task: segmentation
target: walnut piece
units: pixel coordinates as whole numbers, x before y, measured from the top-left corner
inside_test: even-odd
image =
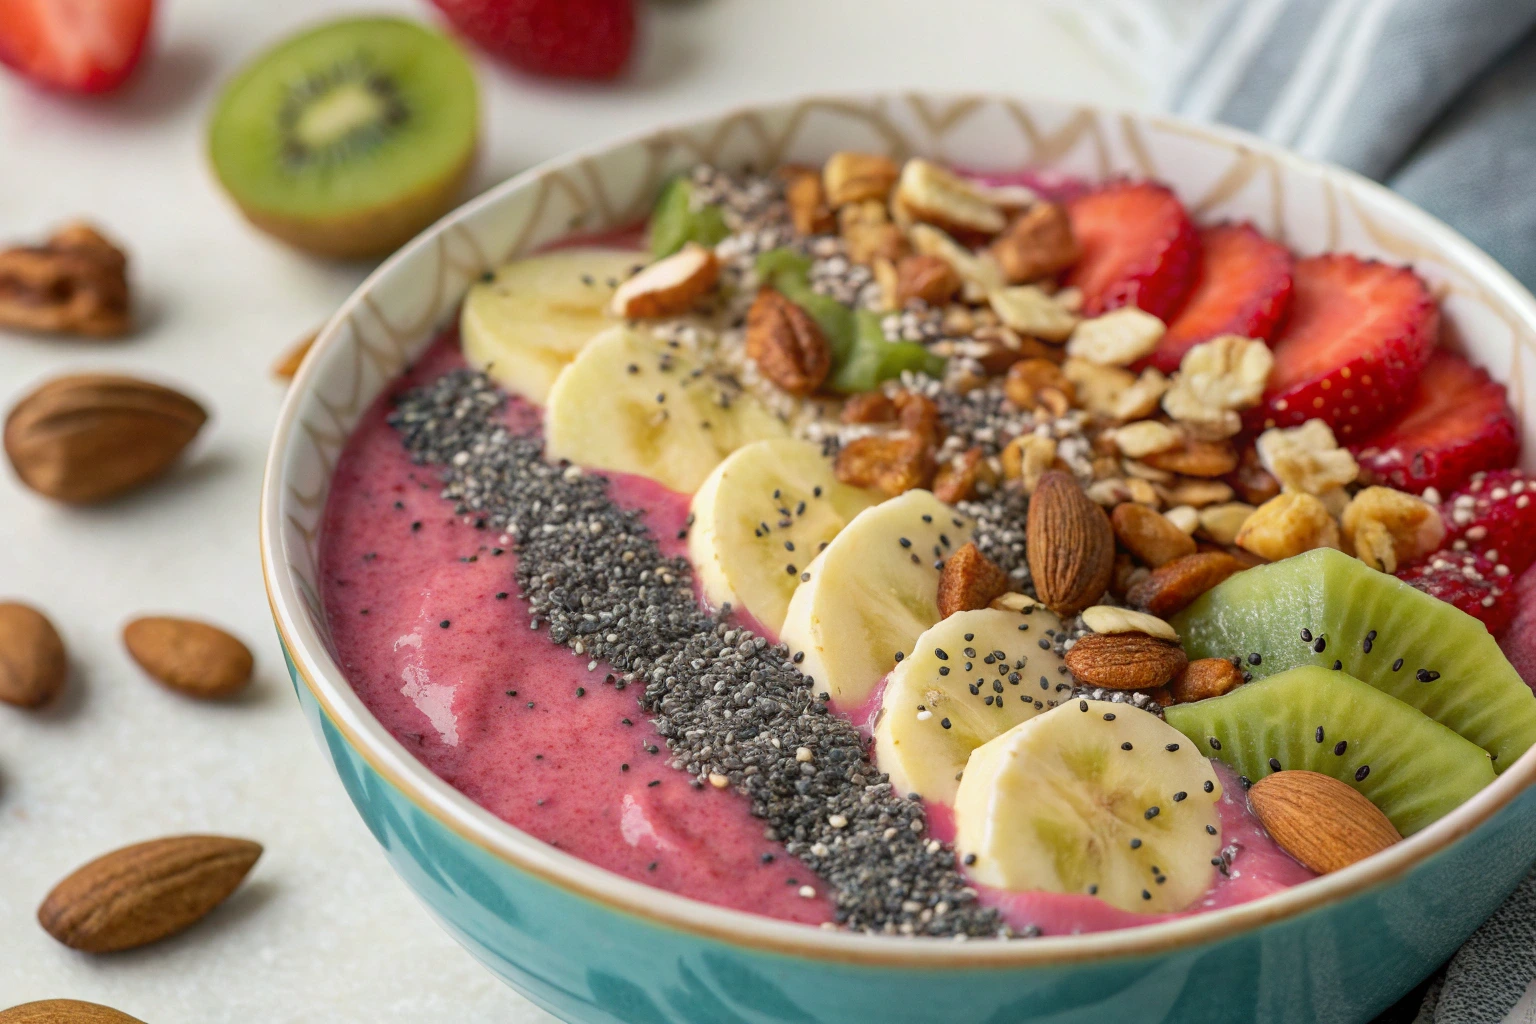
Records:
[[[129,290],[126,273],[127,260],[125,254],[89,225],[77,222],[59,229],[41,246],[21,246],[0,251],[0,327],[43,333],[112,337],[126,334],[131,326]]]
[[[934,224],[951,233],[995,235],[1006,226],[1006,217],[984,189],[929,160],[913,157],[903,166],[897,186],[895,201],[915,220]]]
[[[1273,364],[1273,356],[1264,342],[1235,335],[1223,335],[1192,347],[1184,356],[1170,388],[1163,400],[1164,409],[1177,421],[1203,427],[1211,437],[1226,437],[1238,432],[1240,422],[1235,411],[1252,406],[1261,398]]]
[[[812,393],[822,384],[831,368],[830,348],[818,324],[806,311],[773,288],[761,288],[747,314],[745,342],[746,353],[764,377],[789,394],[803,397]]]
[[[960,244],[947,233],[930,224],[920,223],[912,226],[907,236],[914,250],[925,255],[937,256],[950,264],[962,280],[966,299],[981,302],[994,291],[1002,289],[1006,282],[1001,268],[988,252],[975,253]]]
[[[909,252],[908,243],[900,228],[891,222],[884,202],[872,199],[843,206],[838,211],[839,232],[843,239],[848,257],[852,262],[862,265],[873,265],[879,260],[898,261]]]
[[[975,496],[978,482],[989,476],[995,481],[995,473],[988,470],[983,450],[978,447],[973,447],[939,466],[934,479],[932,490],[935,497],[944,502],[952,505],[960,501],[969,500]]]
[[[1063,396],[1069,405],[1075,398],[1075,389],[1063,372],[1062,368],[1046,359],[1031,358],[1019,360],[1010,366],[1004,381],[1004,392],[1007,399],[1021,410],[1031,410],[1046,401],[1046,393],[1053,391]]]
[[[1156,349],[1166,330],[1162,320],[1135,307],[1126,306],[1079,323],[1067,343],[1068,356],[1085,359],[1097,365],[1121,367],[1129,365],[1150,354]]]
[[[1055,462],[1057,451],[1056,441],[1052,438],[1031,433],[1015,437],[1005,447],[1001,455],[1005,478],[1019,481],[1025,494],[1033,493],[1043,475]]]
[[[896,406],[884,392],[878,390],[854,394],[847,399],[840,412],[840,422],[847,424],[866,424],[890,422],[896,418]]]
[[[1039,201],[1028,208],[990,245],[990,250],[1011,283],[1029,282],[1064,270],[1078,260],[1080,251],[1065,210],[1057,204]]]
[[[1343,536],[1360,559],[1373,568],[1393,574],[1399,566],[1438,549],[1447,531],[1437,509],[1421,498],[1386,487],[1372,486],[1359,491],[1342,513]]]
[[[1278,480],[1284,490],[1297,491],[1320,496],[1353,482],[1359,474],[1359,467],[1352,454],[1338,444],[1330,427],[1322,419],[1311,419],[1297,428],[1269,428],[1258,437],[1256,447],[1259,459],[1264,468]]]
[[[1247,518],[1235,538],[1236,545],[1268,560],[1275,561],[1321,547],[1341,548],[1339,527],[1323,503],[1315,496],[1302,492],[1284,492],[1254,510]]]
[[[1004,325],[1023,334],[1049,342],[1060,343],[1067,339],[1079,322],[1079,318],[1041,288],[1031,285],[995,289],[987,295],[990,306]]]

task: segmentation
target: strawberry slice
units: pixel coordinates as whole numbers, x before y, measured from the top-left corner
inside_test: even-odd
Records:
[[[1291,303],[1293,258],[1285,246],[1264,237],[1249,223],[1215,225],[1200,232],[1201,255],[1192,291],[1149,362],[1164,373],[1176,371],[1185,352],[1194,345],[1227,333],[1269,341]]]
[[[123,83],[135,67],[144,48],[152,20],[153,0],[3,0],[0,4],[0,61],[43,85],[62,90],[83,93],[107,92]]]
[[[1516,612],[1512,622],[1499,639],[1500,646],[1506,657],[1528,685],[1536,689],[1536,569],[1530,569],[1521,575],[1515,585]]]
[[[1064,282],[1083,291],[1085,315],[1090,316],[1132,304],[1167,321],[1180,306],[1192,285],[1199,258],[1199,239],[1187,213],[1171,191],[1155,182],[1116,182],[1071,200],[1067,205],[1070,221],[1083,255],[1068,273]]]
[[[1516,468],[1474,474],[1466,486],[1450,496],[1440,509],[1447,528],[1446,544],[1454,549],[1471,551],[1488,560],[1497,579],[1504,580],[1523,572],[1536,561],[1536,480]]]
[[[1375,435],[1353,447],[1364,481],[1417,492],[1433,486],[1445,494],[1464,483],[1474,472],[1509,467],[1517,460],[1520,446],[1516,422],[1503,385],[1491,380],[1486,372],[1453,353],[1437,349],[1430,358],[1404,413]]]
[[[1397,576],[1414,587],[1457,607],[1483,622],[1491,634],[1497,635],[1509,625],[1515,614],[1517,602],[1512,579],[1495,575],[1495,565],[1478,554],[1445,548],[1413,566],[1398,571]]]
[[[1366,436],[1397,413],[1414,393],[1413,385],[1435,345],[1439,327],[1438,309],[1423,281],[1410,270],[1342,254],[1329,254],[1297,261],[1294,272],[1294,291],[1288,321],[1273,341],[1274,365],[1262,403],[1248,415],[1252,429],[1295,426],[1315,417],[1325,420],[1345,445]]]

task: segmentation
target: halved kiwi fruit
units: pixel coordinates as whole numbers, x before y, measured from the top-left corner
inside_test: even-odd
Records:
[[[1304,665],[1339,669],[1416,708],[1492,754],[1495,769],[1503,771],[1536,741],[1536,697],[1510,664],[1487,629],[1474,617],[1334,549],[1320,549],[1236,574],[1201,597],[1173,620],[1190,658],[1238,657],[1256,678]]]
[[[1220,759],[1252,782],[1280,770],[1303,769],[1323,773],[1354,787],[1381,809],[1403,836],[1418,831],[1460,805],[1496,777],[1486,751],[1403,702],[1340,671],[1308,666],[1294,669],[1241,686],[1224,696],[1164,709],[1167,722],[1191,739],[1202,754]]]
[[[478,98],[471,65],[458,46],[440,34],[408,21],[390,18],[358,18],[332,22],[292,37],[254,59],[225,87],[210,123],[209,150],[216,176],[249,220],[264,230],[306,251],[349,259],[383,255],[398,247],[453,205],[471,167],[478,133]]]

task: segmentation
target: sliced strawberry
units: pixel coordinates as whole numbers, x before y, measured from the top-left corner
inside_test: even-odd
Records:
[[[153,11],[153,0],[0,0],[0,60],[33,80],[52,88],[81,93],[109,92],[123,82],[137,64],[149,32]]]
[[[1515,584],[1516,611],[1512,622],[1499,639],[1500,646],[1506,657],[1528,685],[1536,689],[1536,567],[1523,573]]]
[[[1413,395],[1413,385],[1436,343],[1439,325],[1438,310],[1423,281],[1410,270],[1342,254],[1330,254],[1297,261],[1294,272],[1294,293],[1287,322],[1273,341],[1274,365],[1262,404],[1249,414],[1249,427],[1295,426],[1315,417],[1325,420],[1344,444],[1353,443],[1393,417]]]
[[[1439,349],[1432,354],[1402,415],[1370,438],[1353,446],[1365,482],[1383,484],[1419,493],[1431,485],[1445,494],[1464,483],[1474,472],[1512,466],[1518,457],[1520,444],[1514,415],[1508,403],[1504,386],[1491,380],[1486,372],[1453,353]]]
[[[1090,316],[1131,304],[1166,320],[1178,309],[1192,285],[1199,256],[1199,238],[1185,210],[1170,190],[1156,183],[1122,181],[1072,199],[1067,206],[1072,227],[1083,255],[1067,275],[1066,284],[1083,290],[1085,314]]]
[[[1185,352],[1196,344],[1227,333],[1269,341],[1288,308],[1292,291],[1293,257],[1285,247],[1261,235],[1250,223],[1217,225],[1200,231],[1201,254],[1194,284],[1188,298],[1150,359],[1150,364],[1168,374],[1176,370]]]
[[[1448,497],[1440,509],[1447,528],[1446,545],[1456,550],[1468,550],[1488,560],[1497,579],[1506,580],[1522,573],[1536,561],[1536,480],[1516,468],[1475,474],[1466,486]]]
[[[1421,562],[1398,571],[1397,576],[1414,587],[1457,607],[1483,622],[1490,632],[1496,635],[1504,630],[1513,619],[1517,604],[1512,578],[1495,576],[1495,565],[1478,554],[1446,548],[1436,552]]]

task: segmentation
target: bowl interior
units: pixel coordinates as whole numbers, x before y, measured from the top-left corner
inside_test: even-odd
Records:
[[[354,697],[334,661],[318,594],[318,536],[330,477],[350,432],[379,393],[454,317],[462,294],[480,274],[574,232],[595,232],[631,225],[645,215],[665,178],[703,159],[729,168],[820,161],[839,148],[927,156],[978,169],[1047,168],[1098,180],[1121,175],[1158,178],[1176,189],[1198,223],[1245,219],[1302,255],[1338,250],[1412,266],[1430,282],[1443,307],[1445,340],[1509,384],[1530,461],[1536,417],[1525,374],[1536,349],[1536,301],[1503,270],[1449,229],[1378,186],[1347,172],[1302,160],[1238,134],[1159,117],[1003,97],[883,96],[810,99],[731,112],[596,149],[526,172],[460,208],[400,251],[368,279],[327,325],[290,391],[269,457],[263,504],[263,554],[270,596],[293,657],[324,707],[364,749],[365,756],[385,760],[433,813],[475,820],[479,836],[494,835],[497,847],[542,845],[467,804],[396,745]],[[1408,864],[1465,831],[1509,800],[1536,772],[1532,752],[1470,803],[1389,855]],[[546,849],[545,866],[557,874],[603,872]],[[635,886],[653,901],[692,902],[610,876],[615,891]],[[1369,878],[1357,867],[1322,881],[1331,888]]]

